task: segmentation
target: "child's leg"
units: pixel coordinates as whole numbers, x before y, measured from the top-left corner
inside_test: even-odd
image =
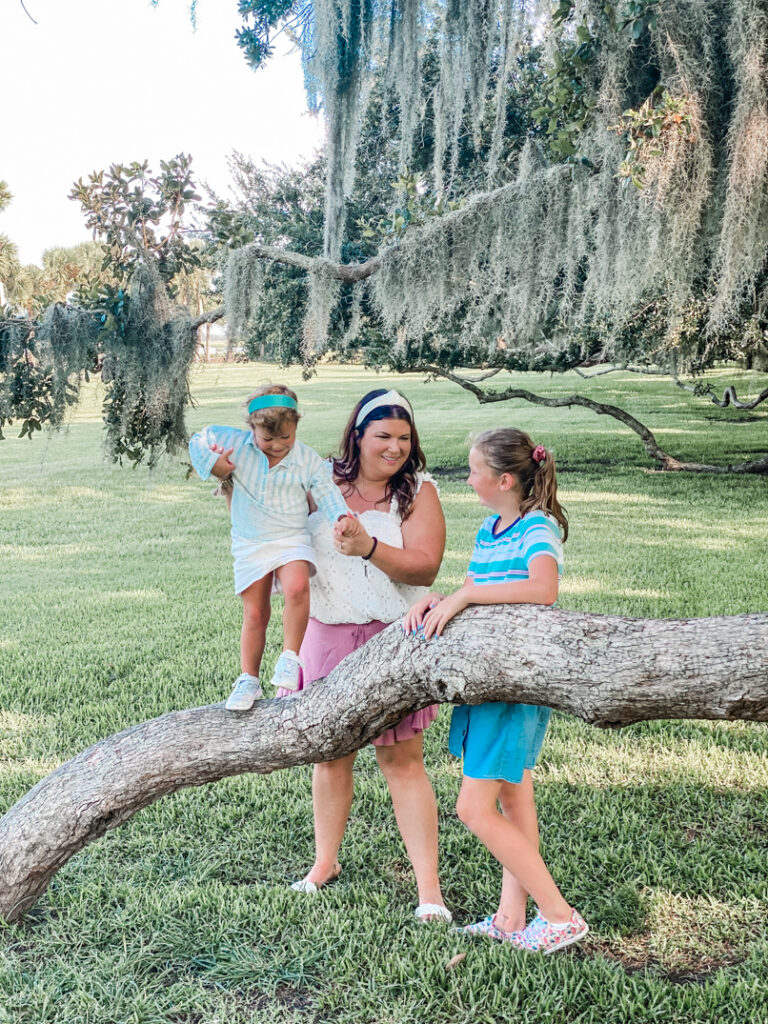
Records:
[[[531,772],[526,769],[522,781],[518,784],[503,781],[499,795],[499,802],[503,816],[517,826],[535,849],[539,850],[539,832]],[[508,932],[521,930],[525,926],[528,893],[521,885],[516,876],[503,867],[501,894],[496,919],[497,927]]]
[[[457,804],[457,813],[464,824],[478,837],[494,856],[518,881],[525,891],[530,892],[545,919],[554,923],[567,922],[571,916],[571,908],[562,896],[538,851],[520,827],[500,813],[497,806],[503,783],[497,780],[474,779],[464,776]]]
[[[241,634],[241,670],[258,677],[266,639],[266,633],[271,611],[270,600],[272,581],[272,574],[270,573],[261,579],[256,581],[240,594],[243,604],[243,622]]]
[[[287,563],[275,570],[282,588],[285,601],[283,619],[284,649],[298,654],[308,623],[309,613],[309,563],[303,560],[298,560]]]

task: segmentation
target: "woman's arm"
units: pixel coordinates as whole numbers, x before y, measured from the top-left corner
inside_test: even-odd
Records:
[[[558,596],[558,567],[556,559],[549,555],[538,555],[528,564],[529,579],[495,584],[475,585],[468,578],[460,589],[442,600],[423,617],[424,636],[427,640],[434,634],[440,636],[446,623],[470,604],[535,604],[552,605]]]
[[[403,549],[378,541],[370,562],[395,581],[417,586],[429,586],[437,576],[445,547],[446,532],[444,516],[436,488],[430,483],[424,482],[416,496],[411,514],[402,525]],[[355,536],[345,536],[342,531],[343,523],[335,526],[335,542],[337,549],[346,555],[362,557],[371,552],[374,538],[361,525]]]

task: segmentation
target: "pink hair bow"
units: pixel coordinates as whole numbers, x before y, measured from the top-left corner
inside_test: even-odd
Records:
[[[532,458],[538,465],[545,460],[547,456],[547,452],[544,446],[539,444],[533,449],[532,454]]]

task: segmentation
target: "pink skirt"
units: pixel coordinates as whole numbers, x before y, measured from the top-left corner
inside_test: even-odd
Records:
[[[299,692],[330,673],[342,659],[387,627],[388,623],[377,621],[361,624],[326,624],[310,617],[305,636],[299,654],[303,667],[300,673]],[[374,745],[386,746],[412,738],[427,728],[437,717],[439,705],[432,705],[407,716],[394,726],[372,741]],[[279,688],[277,697],[293,696],[295,692]]]

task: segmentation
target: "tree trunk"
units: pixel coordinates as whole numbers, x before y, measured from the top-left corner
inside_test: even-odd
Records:
[[[544,704],[573,714],[594,725],[610,728],[648,719],[685,718],[768,721],[768,614],[688,620],[647,620],[585,614],[529,606],[477,607],[469,609],[448,625],[444,636],[425,644],[403,635],[396,623],[345,659],[323,682],[295,699],[263,700],[248,714],[227,713],[221,704],[173,712],[107,738],[84,751],[39,782],[0,821],[0,916],[13,922],[37,901],[55,873],[81,848],[167,793],[248,771],[266,774],[279,768],[330,760],[353,752],[407,714],[435,702],[474,704],[497,700]]]

